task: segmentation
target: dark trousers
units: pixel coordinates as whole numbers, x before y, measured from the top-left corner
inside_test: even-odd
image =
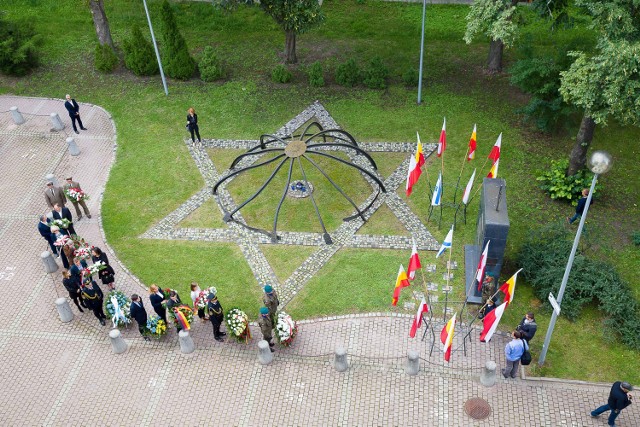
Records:
[[[143,325],[143,324],[137,322],[139,331],[142,336],[145,336],[146,328],[146,324]]]
[[[608,425],[613,426],[615,425],[615,421],[618,416],[621,412],[617,412],[610,407],[608,403],[604,405],[591,412],[591,415],[596,416],[608,410],[611,410],[610,414],[608,418]]]
[[[83,311],[81,307],[81,306],[87,308],[81,295],[82,294],[72,293],[70,291],[69,296],[80,311]]]
[[[64,268],[67,269],[70,267],[68,259],[66,257],[62,248],[59,248],[59,255],[62,260]]]
[[[166,323],[164,324],[168,326],[166,314],[166,309],[162,307],[158,309],[159,308],[154,307],[154,310],[159,317]]]
[[[69,224],[68,231],[70,236],[72,235],[76,235],[76,232],[73,226],[73,224],[71,224],[70,226]]]
[[[222,337],[220,329],[220,327],[222,323],[222,319],[219,319],[212,316],[210,316],[210,321],[212,325],[213,329],[214,338],[218,338]]]
[[[200,319],[204,319],[205,317],[205,312],[204,308],[199,308],[198,307],[197,314]]]
[[[106,315],[104,314],[102,304],[102,300],[101,303],[98,305],[94,305],[91,309],[96,318],[100,319],[98,320],[105,319],[106,319]]]
[[[77,121],[81,129],[85,128],[84,127],[79,114],[75,115],[70,116],[70,117],[72,121],[72,126],[74,131],[77,132],[76,121]]]
[[[195,125],[191,125],[189,128],[191,136],[192,141],[194,141],[195,143],[194,133],[194,131],[196,136],[197,134],[197,138],[199,142],[201,139],[199,132],[199,128],[197,124]]]
[[[49,245],[50,248],[53,253],[56,254],[58,253],[56,246],[53,243],[55,242],[51,239],[45,238],[45,239]]]

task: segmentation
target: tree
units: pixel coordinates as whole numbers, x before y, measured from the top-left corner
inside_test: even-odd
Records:
[[[297,35],[301,34],[319,25],[323,22],[324,18],[321,8],[321,2],[316,0],[214,0],[222,7],[228,9],[240,3],[252,5],[257,5],[279,25],[285,33],[285,61],[288,63],[297,63],[296,48],[296,41]]]
[[[470,9],[467,19],[467,26],[464,40],[469,45],[477,35],[483,35],[490,38],[490,44],[487,68],[490,73],[497,73],[502,71],[502,63],[503,51],[505,47],[510,48],[514,43],[518,34],[518,29],[516,24],[513,20],[516,9],[517,0],[475,0]]]
[[[159,73],[159,68],[155,56],[153,47],[149,41],[143,35],[138,25],[133,26],[130,37],[124,40],[123,46],[125,66],[135,74],[139,76],[150,76]]]
[[[170,77],[185,80],[193,76],[196,68],[196,63],[190,54],[185,40],[178,28],[177,22],[172,8],[168,1],[164,0],[161,7],[162,35],[162,45],[161,43],[163,71]]]
[[[573,175],[585,166],[587,153],[597,124],[606,125],[609,116],[625,125],[640,125],[640,52],[640,0],[576,0],[576,4],[585,8],[592,18],[592,25],[598,34],[596,50],[592,55],[579,51],[569,53],[575,60],[568,70],[561,73],[561,81],[560,92],[566,101],[584,110],[583,116],[576,140],[569,157],[569,166],[566,175]]]
[[[10,75],[23,76],[38,65],[38,52],[37,47],[40,43],[41,39],[35,33],[32,27],[21,23],[17,23],[5,20],[0,13],[0,72]]]
[[[103,4],[103,0],[89,0],[89,5],[92,16],[98,39],[100,45],[108,44],[112,49],[116,49],[111,36],[109,24]]]

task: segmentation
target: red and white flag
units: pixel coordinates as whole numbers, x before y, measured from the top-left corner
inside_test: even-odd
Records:
[[[466,205],[467,205],[469,201],[470,195],[473,185],[475,179],[476,169],[474,169],[473,173],[468,182],[465,188],[464,195],[463,193],[462,203]]]
[[[456,313],[454,313],[453,317],[446,323],[441,332],[441,341],[444,345],[443,352],[444,350],[444,359],[448,362],[450,361],[455,325]]]
[[[410,162],[408,169],[407,179],[406,186],[406,194],[408,198],[412,192],[412,188],[418,180],[421,174],[421,168],[417,165],[415,156],[411,155]]]
[[[498,325],[508,303],[503,303],[493,310],[486,314],[483,320],[483,330],[480,335],[480,342],[489,342],[493,335]]]
[[[415,277],[415,272],[421,268],[420,258],[419,257],[415,240],[413,240],[413,244],[411,256],[408,265],[408,276],[409,280],[413,280]]]
[[[467,157],[467,161],[473,160],[475,158],[475,154],[477,143],[476,129],[476,125],[474,123],[474,126],[472,134],[469,141],[469,149]]]
[[[443,124],[441,132],[437,149],[437,157],[441,157],[444,152],[446,148],[446,118],[443,119]]]
[[[482,286],[485,273],[486,265],[487,261],[488,251],[490,240],[488,240],[479,261],[478,268],[477,266],[476,280],[478,283],[478,291],[481,291]]]
[[[499,162],[501,152],[501,148],[502,132],[498,137],[498,138],[491,151],[488,158],[493,160],[492,166],[486,178],[497,178],[498,174],[498,170]]]
[[[428,313],[429,309],[424,297],[423,297],[418,309],[417,313],[413,321],[410,331],[409,336],[412,338],[414,338],[418,329],[421,327],[423,314]]]

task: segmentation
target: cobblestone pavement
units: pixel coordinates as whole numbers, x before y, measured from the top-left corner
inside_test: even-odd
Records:
[[[0,185],[6,201],[0,207],[0,281],[5,296],[0,315],[0,402],[1,425],[71,425],[146,426],[150,425],[309,426],[606,426],[606,418],[592,419],[587,412],[606,401],[610,385],[533,379],[499,380],[489,389],[479,383],[481,368],[488,359],[503,364],[504,336],[496,336],[490,344],[480,344],[474,329],[465,354],[462,344],[463,331],[457,332],[451,364],[444,365],[439,342],[430,355],[431,341],[407,338],[411,317],[381,313],[327,318],[301,322],[299,335],[291,348],[277,350],[273,364],[259,365],[255,352],[258,329],[252,325],[253,339],[247,344],[214,342],[209,324],[195,322],[192,332],[197,351],[188,355],[181,354],[174,330],[160,341],[144,342],[133,327],[122,332],[130,348],[125,354],[113,355],[107,334],[110,328],[101,326],[90,313],[77,313],[72,323],[60,323],[54,304],[56,297],[66,295],[58,273],[46,275],[38,255],[48,247],[36,231],[37,216],[47,209],[42,195],[45,174],[54,173],[60,180],[70,173],[92,197],[88,202],[94,218],[78,221],[77,232],[93,244],[104,248],[114,262],[117,256],[105,245],[100,225],[100,199],[115,153],[115,128],[107,112],[96,106],[81,104],[82,119],[88,130],[75,138],[82,153],[74,157],[66,154],[65,132],[50,132],[49,112],[57,112],[68,127],[69,122],[61,100],[0,96]],[[473,421],[462,408],[469,398],[484,398],[491,404],[491,413],[484,421]],[[142,291],[142,285],[115,261],[117,287],[129,294]],[[332,353],[339,344],[348,350],[350,369],[338,374],[332,366]],[[410,349],[420,352],[421,371],[416,377],[404,374],[405,356]],[[633,405],[618,418],[618,426],[640,426],[640,411]],[[7,111],[16,105],[28,121],[16,127]]]

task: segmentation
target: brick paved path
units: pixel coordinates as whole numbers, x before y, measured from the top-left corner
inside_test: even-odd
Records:
[[[192,331],[197,349],[192,355],[181,355],[174,332],[159,342],[145,343],[134,328],[122,332],[131,348],[123,355],[113,355],[107,336],[108,327],[101,327],[90,313],[78,314],[71,323],[60,323],[53,304],[58,295],[66,296],[59,275],[46,276],[38,256],[47,246],[36,231],[37,216],[47,209],[42,194],[45,174],[54,173],[60,180],[70,173],[92,197],[88,204],[94,218],[81,220],[76,227],[79,234],[98,246],[105,247],[100,226],[99,203],[114,155],[115,128],[108,114],[101,108],[81,103],[82,120],[89,130],[76,138],[82,154],[73,158],[66,153],[65,132],[50,132],[49,113],[56,112],[70,126],[61,100],[0,96],[0,188],[5,199],[0,208],[0,283],[5,296],[0,313],[0,403],[0,425],[191,425],[254,426],[262,425],[327,426],[377,425],[392,426],[606,426],[605,419],[591,419],[587,412],[606,400],[609,385],[532,380],[499,380],[493,388],[484,388],[478,381],[481,366],[487,359],[503,364],[502,349],[507,339],[499,335],[490,345],[477,344],[477,331],[466,358],[461,351],[454,353],[452,365],[444,367],[438,344],[430,357],[427,343],[406,338],[410,318],[377,314],[324,319],[300,324],[300,335],[292,348],[277,351],[273,364],[264,367],[256,362],[255,339],[247,345],[213,342],[209,324],[196,323]],[[488,399],[493,410],[485,421],[474,421],[462,411],[465,400],[475,397]],[[351,366],[345,374],[334,371],[330,353],[340,344],[347,347]],[[419,350],[422,358],[420,375],[411,378],[403,373],[404,360],[409,349]],[[140,283],[115,263],[118,287],[128,293],[142,290]],[[620,415],[618,426],[640,426],[640,411],[633,405]],[[45,116],[26,115],[27,123],[16,127],[7,111],[13,105],[23,112]],[[111,261],[117,258],[107,249]],[[460,333],[454,347],[460,347]],[[260,335],[253,326],[253,337]]]

